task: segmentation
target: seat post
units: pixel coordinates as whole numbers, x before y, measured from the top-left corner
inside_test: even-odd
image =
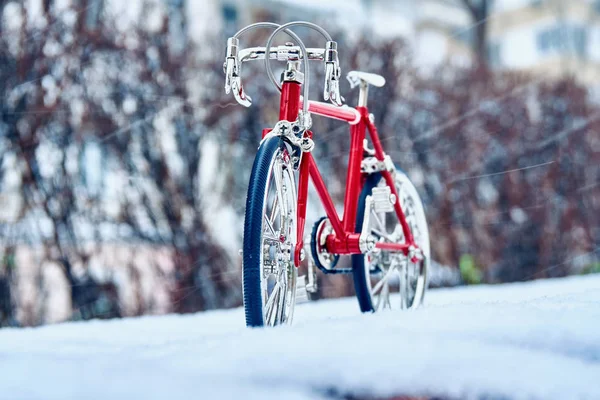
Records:
[[[360,85],[359,98],[358,103],[358,107],[367,107],[368,97],[368,91],[369,87],[368,83],[362,80],[361,79]]]
[[[385,84],[385,80],[382,76],[374,74],[357,71],[350,71],[347,76],[348,81],[350,82],[351,88],[359,87],[359,94],[358,107],[367,107],[368,97],[368,90],[370,85],[377,87],[383,87]]]

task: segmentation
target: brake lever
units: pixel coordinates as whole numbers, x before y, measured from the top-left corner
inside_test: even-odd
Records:
[[[226,60],[223,67],[226,76],[225,79],[225,90],[226,94],[233,92],[234,97],[238,103],[246,107],[250,107],[252,103],[251,97],[245,94],[241,80],[241,73],[240,62],[238,57],[239,41],[236,37],[230,37],[227,42]]]
[[[232,83],[236,67],[235,64],[235,59],[231,58],[227,58],[223,66],[223,67],[225,74],[225,86],[224,86],[226,94],[230,94],[232,86]]]
[[[326,68],[325,73],[326,77],[325,78],[324,94],[324,99],[338,106],[342,106],[344,99],[340,94],[339,87],[339,79],[340,71],[339,67],[332,63],[327,63],[325,67]]]
[[[233,77],[231,81],[231,89],[233,92],[234,97],[239,104],[245,107],[250,107],[252,104],[252,100],[250,96],[246,95],[241,82],[241,77]]]
[[[337,43],[334,41],[329,41],[326,43],[324,56],[325,66],[325,82],[323,96],[326,101],[331,101],[334,105],[341,106],[344,100],[339,91],[339,83],[341,75],[341,70],[339,66],[337,47]]]

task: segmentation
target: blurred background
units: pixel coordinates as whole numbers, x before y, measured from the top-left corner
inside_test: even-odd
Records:
[[[278,22],[308,20],[324,26],[339,43],[342,74],[354,69],[382,74],[388,82],[384,88],[371,90],[370,105],[388,153],[407,172],[421,193],[429,220],[433,254],[432,282],[434,286],[511,282],[600,271],[600,1],[572,0],[159,0],[0,0],[0,326],[27,326],[71,320],[197,311],[241,305],[241,242],[247,182],[262,128],[274,126],[278,115],[277,95],[260,64],[244,66],[244,84],[255,105],[246,110],[224,94],[223,62],[226,38],[247,24],[262,20]],[[343,197],[350,134],[344,124],[315,118],[316,159],[338,204]],[[348,276],[322,277],[321,297],[334,297],[354,294]],[[323,67],[313,63],[312,99],[321,99]],[[242,37],[242,46],[263,46],[269,32],[260,32]],[[297,30],[308,46],[323,47],[322,39],[303,29]],[[307,233],[323,212],[315,199],[310,206]],[[349,104],[356,104],[357,96],[344,81],[341,90]]]

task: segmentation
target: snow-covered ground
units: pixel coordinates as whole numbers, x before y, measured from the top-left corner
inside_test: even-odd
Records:
[[[298,305],[294,326],[271,329],[245,329],[242,309],[183,316],[146,317],[134,319],[63,324],[35,329],[7,329],[0,332],[0,399],[227,399],[231,398],[286,399],[342,398],[348,395],[369,398],[399,395],[439,395],[450,398],[523,399],[600,399],[600,275],[529,283],[436,290],[429,293],[426,307],[414,312],[391,312],[368,315],[359,314],[355,298]]]

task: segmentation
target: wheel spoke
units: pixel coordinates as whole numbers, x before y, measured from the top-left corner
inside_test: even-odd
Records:
[[[387,280],[385,284],[381,294],[380,295],[383,299],[383,309],[387,309],[385,308],[391,309],[390,296],[389,283]]]
[[[381,294],[377,296],[377,301],[376,305],[374,309],[376,310],[374,311],[378,311],[380,308],[381,303],[382,299],[382,295]]]
[[[371,291],[373,295],[377,293],[387,282],[392,273],[395,268],[394,266],[390,266],[390,268],[389,268],[381,279],[375,286]]]
[[[407,284],[406,282],[407,294],[406,298],[407,302],[407,308],[411,306],[414,301],[416,288],[412,285],[414,281],[415,283],[418,278],[418,271],[416,276],[415,273],[418,268],[419,268],[419,264],[411,263],[409,265],[407,261],[407,272],[406,276]]]
[[[271,325],[271,321],[273,320],[277,313],[274,306],[277,302],[278,305],[278,298],[281,287],[279,282],[277,282],[272,291],[266,304],[264,308],[264,313],[267,324]]]
[[[276,242],[280,241],[279,240],[279,238],[266,232],[263,232],[263,243],[265,239],[266,240],[270,240]]]
[[[397,243],[405,242],[403,229],[402,228],[400,224],[399,224],[393,229],[395,230],[391,233],[394,235],[399,239],[393,241]]]
[[[268,313],[271,308],[274,301],[274,297],[273,295],[276,291],[278,287],[278,282],[273,288],[270,297],[266,289],[265,291],[265,293],[268,297],[268,299],[264,307],[265,314],[266,313]]]
[[[269,219],[271,223],[272,226],[274,223],[275,218],[279,210],[279,196],[277,195],[276,194]]]
[[[280,322],[284,320],[284,314],[285,304],[287,292],[286,287],[287,289],[287,285],[283,286],[280,285],[280,287],[278,295],[278,307],[276,315],[276,321]]]
[[[274,326],[280,323],[281,321],[281,304],[282,292],[284,291],[283,287],[279,284],[278,288],[275,301],[272,308],[273,310],[271,314],[271,321],[270,326]]]
[[[281,216],[285,215],[285,210],[284,208],[285,204],[283,196],[284,196],[283,185],[283,171],[279,162],[276,162],[273,171],[274,178],[276,186],[276,204],[278,199],[281,204],[281,208],[280,213]],[[276,215],[271,216],[274,218]]]
[[[385,226],[377,214],[378,213],[373,212],[372,215],[373,215],[375,220],[379,226],[379,227],[381,230],[382,231],[386,231],[386,227]]]
[[[400,293],[401,309],[405,309],[409,307],[408,290],[408,272],[407,263],[403,261],[400,273]]]
[[[395,242],[390,235],[386,233],[374,228],[372,228],[371,231],[377,235],[381,237],[382,237],[390,242],[394,243]]]
[[[278,162],[276,162],[273,169],[272,178],[275,182],[275,196],[271,210],[270,215],[267,216],[266,211],[263,216],[267,225],[267,226],[273,235],[278,236],[274,227],[275,225],[275,217],[279,214],[283,213],[279,210],[284,203],[282,198],[282,186],[281,182],[282,178],[282,170]]]
[[[276,232],[270,220],[268,219],[266,215],[264,215],[264,219],[266,223],[267,227],[273,235],[276,235]]]

